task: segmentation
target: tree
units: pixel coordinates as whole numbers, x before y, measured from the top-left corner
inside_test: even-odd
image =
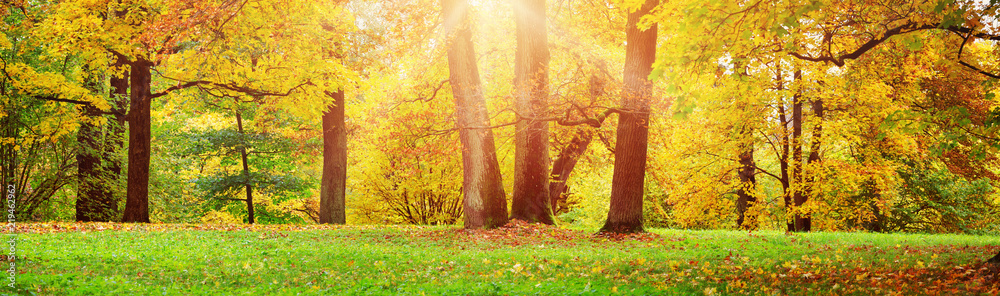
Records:
[[[548,75],[549,56],[546,20],[545,0],[520,0],[513,3],[517,27],[517,48],[515,62],[515,106],[519,117],[515,127],[515,154],[514,185],[512,195],[511,219],[516,219],[547,224],[554,224],[551,207],[549,191],[549,122],[542,119],[547,115]]]
[[[445,27],[450,83],[455,101],[456,108],[457,126],[462,147],[463,171],[463,209],[465,217],[465,229],[492,228],[504,225],[508,221],[506,199],[502,184],[493,136],[476,61],[476,57],[472,41],[472,25],[469,14],[469,3],[465,0],[442,0],[442,17],[445,21]]]
[[[624,68],[624,87],[618,125],[616,134],[615,159],[610,205],[607,221],[599,232],[628,233],[643,232],[642,212],[647,154],[649,119],[649,101],[652,94],[652,83],[649,79],[656,56],[657,25],[654,24],[647,28],[638,27],[640,19],[649,13],[659,2],[658,0],[647,0],[641,7],[629,14],[626,30],[626,60]]]
[[[268,130],[281,128],[282,118],[276,114],[275,109],[268,106],[273,100],[262,97],[248,98],[222,97],[217,100],[205,98],[203,111],[220,111],[231,121],[220,129],[210,128],[187,137],[190,141],[188,154],[201,157],[201,176],[194,181],[207,194],[206,204],[212,209],[246,214],[246,223],[252,224],[264,221],[289,221],[289,214],[267,210],[266,198],[274,205],[289,200],[291,196],[301,195],[308,183],[298,177],[295,173],[293,148],[299,148],[281,132]],[[252,124],[256,117],[257,124]]]

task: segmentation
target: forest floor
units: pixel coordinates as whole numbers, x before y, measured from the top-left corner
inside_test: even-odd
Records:
[[[469,231],[455,227],[273,225],[269,226],[87,223],[36,223],[17,225],[16,290],[0,289],[0,293],[39,295],[532,295],[661,295],[665,294],[750,295],[996,295],[1000,289],[995,268],[981,262],[1000,251],[1000,238],[993,236],[848,233],[787,234],[779,232],[652,230],[647,234],[624,236],[597,236],[589,231],[517,223],[501,229]]]

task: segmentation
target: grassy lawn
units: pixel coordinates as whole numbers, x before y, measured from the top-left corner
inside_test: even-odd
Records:
[[[621,237],[596,237],[590,231],[517,224],[509,228],[485,231],[467,231],[454,227],[368,226],[280,226],[53,223],[19,225],[17,294],[62,295],[492,295],[721,294],[863,295],[876,294],[995,294],[999,287],[989,266],[979,263],[1000,251],[1000,237],[986,236],[847,233],[815,233],[788,235],[779,232],[693,231],[655,229],[649,234]]]

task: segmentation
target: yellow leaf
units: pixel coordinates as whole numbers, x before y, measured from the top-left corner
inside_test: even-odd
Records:
[[[12,45],[11,43],[5,34],[0,34],[0,49],[8,49],[12,47]]]

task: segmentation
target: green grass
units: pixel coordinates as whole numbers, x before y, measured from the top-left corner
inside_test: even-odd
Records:
[[[625,237],[595,237],[588,231],[521,225],[509,229],[467,232],[454,227],[359,226],[332,227],[266,226],[243,228],[236,226],[81,224],[32,224],[18,235],[18,294],[48,295],[508,295],[705,294],[792,294],[797,295],[983,293],[996,292],[996,282],[981,262],[999,251],[1000,238],[989,236],[852,233],[816,233],[789,235],[773,232],[652,230],[653,234]]]

